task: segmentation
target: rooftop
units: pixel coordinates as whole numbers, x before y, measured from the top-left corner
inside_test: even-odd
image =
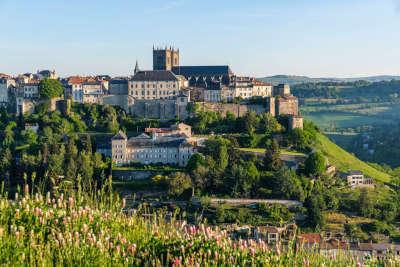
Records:
[[[178,81],[178,77],[173,73],[171,71],[163,70],[151,70],[149,71],[139,71],[132,77],[131,81]]]

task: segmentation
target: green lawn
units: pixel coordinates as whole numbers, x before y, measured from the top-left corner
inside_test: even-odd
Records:
[[[353,155],[341,148],[330,140],[329,138],[322,134],[318,134],[317,139],[316,148],[322,152],[326,156],[329,161],[329,163],[333,165],[337,168],[342,171],[354,170],[358,170],[362,172],[367,176],[371,177],[381,182],[385,183],[390,182],[391,178],[389,174],[380,171],[376,169],[364,162],[360,160]]]
[[[265,148],[239,148],[239,150],[247,152],[260,153],[265,153]],[[305,156],[305,154],[300,152],[287,150],[283,149],[281,150],[281,154],[287,155],[298,156]]]

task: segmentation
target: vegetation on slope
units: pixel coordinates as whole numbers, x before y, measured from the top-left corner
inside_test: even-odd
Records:
[[[381,182],[385,183],[390,182],[391,178],[389,174],[383,172],[376,169],[364,162],[360,160],[353,155],[349,153],[328,139],[329,138],[324,135],[318,132],[317,137],[316,148],[322,152],[328,159],[329,163],[333,165],[337,168],[342,171],[354,170],[358,170],[362,172],[367,176],[371,177]]]
[[[80,195],[66,197],[62,194],[57,196],[34,194],[29,194],[29,188],[25,187],[25,195],[11,200],[4,195],[0,195],[0,266],[21,266],[25,265],[40,266],[186,266],[350,266],[361,265],[352,258],[341,253],[337,256],[330,257],[311,251],[301,249],[296,251],[293,247],[280,251],[279,247],[274,248],[269,246],[262,240],[231,240],[225,231],[205,226],[185,226],[177,221],[168,222],[164,220],[162,214],[154,214],[149,218],[140,215],[140,210],[130,216],[120,211],[125,202],[106,197],[105,192],[89,199]],[[367,260],[366,264],[372,266],[384,263],[374,258]]]

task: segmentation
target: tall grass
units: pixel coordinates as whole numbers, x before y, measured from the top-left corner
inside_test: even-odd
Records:
[[[152,214],[150,218],[141,216],[139,210],[128,215],[122,211],[126,202],[113,194],[111,190],[103,190],[95,194],[75,193],[46,194],[34,193],[26,185],[22,193],[16,193],[11,200],[3,191],[0,197],[0,266],[7,266],[357,266],[356,260],[342,255],[331,257],[304,250],[294,250],[290,244],[288,249],[283,250],[279,246],[271,247],[261,240],[231,240],[225,231],[203,225],[197,226],[185,226],[174,220],[167,222],[162,213]],[[374,265],[378,262],[373,259],[367,264]]]

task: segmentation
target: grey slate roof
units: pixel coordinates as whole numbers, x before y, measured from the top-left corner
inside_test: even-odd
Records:
[[[123,140],[127,139],[127,138],[126,134],[122,131],[120,130],[113,138],[112,136],[112,140]]]
[[[232,75],[232,71],[230,69],[228,65],[216,65],[214,66],[181,66],[173,67],[172,70],[175,74],[180,75],[182,75],[186,77],[191,76],[210,76],[210,75],[214,76],[223,75],[221,76],[228,75]]]
[[[175,75],[175,74],[170,71],[164,70],[152,70],[150,71],[140,71],[135,74],[132,78],[131,81],[178,81],[178,79]]]

